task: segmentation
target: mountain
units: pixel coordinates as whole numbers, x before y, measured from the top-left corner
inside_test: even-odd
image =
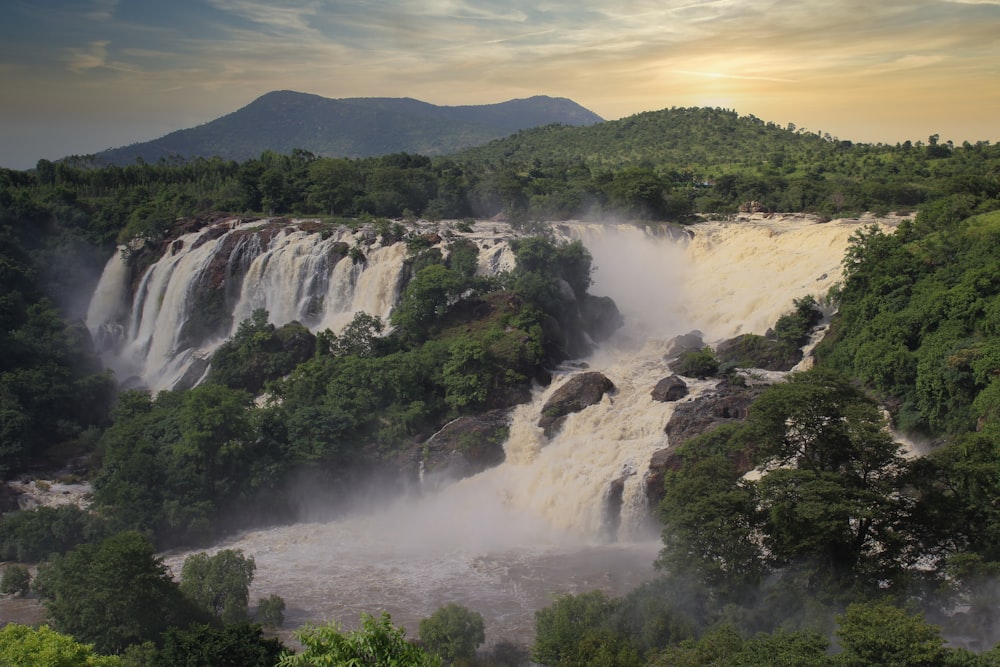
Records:
[[[569,99],[538,96],[489,105],[465,106],[438,106],[409,98],[358,98],[334,99],[291,91],[275,91],[264,95],[237,111],[196,127],[176,131],[157,139],[101,152],[97,156],[103,163],[125,165],[141,158],[147,162],[155,162],[162,158],[220,157],[239,161],[258,156],[265,150],[288,153],[297,148],[330,157],[367,157],[399,152],[439,155],[486,143],[519,130],[556,123],[577,126],[601,123],[602,118]]]

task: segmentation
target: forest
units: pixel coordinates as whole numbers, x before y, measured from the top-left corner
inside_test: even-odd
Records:
[[[37,595],[45,606],[49,627],[11,625],[0,630],[0,657],[13,664],[46,650],[73,665],[477,664],[612,665],[988,665],[1000,663],[1000,513],[1000,297],[1000,148],[985,142],[955,146],[937,136],[893,146],[858,144],[717,109],[670,109],[585,128],[543,127],[443,158],[401,154],[361,159],[321,158],[300,150],[236,163],[215,159],[105,167],[84,156],[0,174],[0,469],[3,480],[71,467],[69,475],[94,484],[92,510],[71,507],[6,513],[0,521],[3,593]],[[730,217],[752,202],[756,210],[810,212],[829,217],[893,211],[917,211],[892,234],[872,227],[856,234],[844,259],[845,279],[827,298],[837,307],[829,333],[815,351],[816,367],[766,389],[742,424],[712,430],[684,443],[658,512],[664,535],[656,579],[617,599],[595,592],[559,598],[537,614],[533,647],[498,645],[482,652],[482,618],[469,609],[444,607],[420,625],[419,642],[410,642],[388,617],[366,616],[356,632],[328,625],[303,632],[295,655],[264,631],[280,624],[283,600],[247,600],[254,560],[236,551],[189,560],[179,582],[170,578],[155,553],[173,546],[204,546],[241,524],[294,520],[294,508],[280,500],[290,473],[304,471],[336,487],[360,470],[374,474],[393,453],[422,441],[450,418],[515,404],[554,363],[577,354],[561,331],[602,326],[568,304],[557,285],[569,284],[576,304],[590,303],[591,256],[579,243],[558,244],[545,236],[546,222],[572,218],[630,220],[667,225],[695,223],[703,213]],[[266,311],[255,313],[215,355],[207,383],[157,394],[116,388],[81,321],[86,299],[108,257],[121,245],[147,262],[183,230],[222,211],[248,216],[310,216],[324,225],[372,225],[388,240],[407,244],[410,278],[390,323],[361,313],[344,332],[318,334],[268,324]],[[516,244],[517,269],[494,279],[474,275],[476,249],[454,238],[446,255],[390,219],[466,221],[498,216],[537,234]],[[897,431],[930,444],[926,456],[907,457],[885,429],[887,420]],[[732,378],[732,367],[701,351],[708,372]],[[253,400],[266,391],[282,400],[261,405]]]

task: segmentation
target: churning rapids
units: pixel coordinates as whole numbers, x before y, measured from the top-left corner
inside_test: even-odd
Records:
[[[581,364],[570,364],[556,373],[553,383],[513,412],[504,464],[415,500],[327,523],[305,523],[244,533],[214,547],[241,549],[258,564],[250,600],[276,593],[286,599],[286,628],[334,619],[355,628],[359,612],[388,612],[414,636],[418,621],[450,601],[480,612],[486,620],[488,640],[532,641],[534,611],[548,604],[554,595],[600,589],[619,596],[653,575],[659,540],[642,485],[652,452],[668,446],[664,430],[673,406],[652,400],[649,393],[658,380],[670,374],[663,357],[673,336],[698,329],[708,343],[746,332],[763,333],[803,295],[822,297],[841,276],[841,262],[850,235],[867,221],[837,221],[821,224],[799,217],[766,219],[757,215],[740,223],[702,222],[685,234],[662,236],[632,225],[560,224],[558,233],[582,240],[595,259],[593,294],[612,296],[625,317],[625,327],[586,362],[612,380],[618,391],[568,419],[561,432],[548,442],[536,425],[544,402]],[[155,304],[152,296],[118,321],[130,332],[119,334],[118,361],[155,387],[167,376],[177,376],[176,340],[160,341],[155,338],[181,329],[179,321],[164,322],[168,300],[185,296],[163,287]],[[311,276],[330,295],[338,279],[350,282],[351,299],[339,288],[340,311],[314,314],[311,329],[346,323],[357,309],[386,316],[393,294],[383,275],[364,285],[356,269],[353,276]],[[267,307],[277,325],[302,316],[291,307],[303,299],[275,295],[303,277],[253,275],[250,267],[237,303],[237,317],[246,317],[255,307]],[[88,322],[95,331],[122,312],[121,278],[106,275],[107,283],[92,304]],[[616,539],[607,539],[604,499],[611,481],[625,479]],[[478,223],[473,235],[486,261],[501,263],[498,240],[482,241],[496,232],[493,223]],[[183,261],[209,249],[210,243],[172,259],[175,275]],[[173,552],[164,559],[176,574],[188,553]],[[159,277],[154,269],[145,281],[168,281],[165,264]],[[710,385],[692,380],[692,397]],[[158,306],[163,312],[141,312]]]

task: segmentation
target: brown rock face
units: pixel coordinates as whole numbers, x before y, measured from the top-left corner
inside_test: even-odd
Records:
[[[802,360],[803,356],[802,350],[797,346],[780,341],[753,334],[745,334],[720,342],[716,347],[716,355],[720,363],[730,362],[742,368],[756,368],[775,371],[789,371]]]
[[[651,395],[654,400],[662,402],[669,402],[676,401],[688,395],[688,388],[684,380],[675,375],[672,375],[660,380],[652,390]]]
[[[425,473],[432,473],[436,479],[448,480],[470,476],[503,463],[505,459],[504,445],[509,433],[509,409],[497,409],[478,415],[461,417],[449,423],[423,444],[421,448],[421,459]]]
[[[675,451],[687,440],[724,424],[740,422],[746,419],[750,405],[765,390],[763,386],[739,387],[721,383],[714,392],[704,395],[693,401],[677,404],[665,430],[669,438],[669,446],[653,453],[648,471],[645,476],[646,492],[651,507],[656,507],[663,498],[664,475],[668,471],[680,470],[682,463]],[[750,452],[740,452],[735,462],[739,469],[745,472],[752,468]]]
[[[604,395],[615,390],[615,385],[605,376],[601,372],[590,371],[573,376],[562,386],[558,388],[543,407],[541,416],[538,423],[547,437],[552,437],[562,425],[567,415],[581,411],[587,407],[600,402]]]

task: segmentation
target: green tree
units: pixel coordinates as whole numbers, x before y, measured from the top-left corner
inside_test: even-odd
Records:
[[[98,542],[109,535],[106,522],[96,514],[71,504],[54,507],[40,506],[31,510],[10,513],[0,518],[0,558],[25,562],[41,561],[53,553],[64,553],[80,544]]]
[[[460,337],[451,345],[449,358],[442,368],[442,377],[446,391],[445,401],[457,410],[474,407],[483,404],[487,399],[494,374],[491,356],[478,341]]]
[[[874,590],[896,579],[910,546],[905,528],[911,502],[898,491],[907,466],[877,404],[842,377],[829,371],[815,370],[790,375],[785,382],[774,385],[751,406],[747,426],[747,439],[755,444],[755,463],[767,471],[758,483],[761,508],[766,517],[763,529],[765,547],[773,564],[780,566],[805,559],[816,561],[815,575],[841,584],[850,580]]]
[[[163,634],[162,647],[156,653],[149,667],[175,667],[181,665],[185,667],[273,667],[287,650],[279,640],[265,638],[260,626],[243,622],[222,627],[205,624],[195,625],[186,629],[170,628]]]
[[[37,628],[13,623],[0,628],[0,664],[12,667],[116,667],[122,663],[117,656],[98,655],[94,652],[92,644],[80,644],[71,636],[57,632],[44,625]]]
[[[61,556],[56,556],[39,568],[34,587],[41,597],[48,616],[57,631],[69,634],[81,641],[93,644],[98,652],[119,653],[129,645],[155,639],[169,626],[184,627],[188,622],[205,619],[184,596],[160,559],[156,558],[151,545],[137,532],[123,532],[106,539],[99,545],[83,545]]]
[[[285,600],[276,594],[272,594],[267,597],[259,600],[255,617],[256,621],[265,627],[273,628],[277,628],[282,626],[284,622],[284,611],[286,607]]]
[[[243,622],[248,620],[248,605],[249,587],[253,579],[256,566],[253,558],[245,556],[240,550],[225,549],[211,556],[206,553],[195,554],[186,558],[182,567],[180,586],[181,591],[197,604],[228,624]]]
[[[311,667],[317,665],[350,665],[360,667],[440,667],[441,660],[406,640],[404,630],[393,625],[388,614],[384,613],[378,619],[366,614],[361,614],[362,626],[359,630],[345,632],[334,622],[318,627],[307,627],[295,634],[305,649],[300,653],[284,655],[278,663],[278,667]]]
[[[5,566],[3,576],[0,580],[0,593],[4,594],[19,595],[26,595],[30,590],[31,575],[29,571],[26,567],[14,564]]]
[[[328,353],[338,356],[356,356],[363,357],[378,356],[383,340],[381,336],[384,326],[381,318],[361,311],[355,314],[350,323],[337,335],[328,330],[321,334],[319,343]]]
[[[577,595],[558,596],[550,606],[536,611],[535,616],[536,638],[533,650],[534,659],[551,667],[562,665],[564,660],[569,661],[576,655],[578,645],[590,634],[605,629],[615,609],[615,603],[599,590]]]
[[[736,599],[759,582],[765,571],[765,554],[759,542],[760,518],[757,508],[759,501],[756,485],[742,481],[742,475],[728,457],[716,454],[686,465],[681,470],[667,472],[664,481],[666,492],[660,507],[660,515],[664,525],[663,536],[664,547],[657,562],[657,566],[675,574],[692,573],[701,581],[728,599]]]
[[[449,663],[462,660],[469,661],[473,659],[477,648],[485,639],[483,616],[457,604],[451,603],[438,609],[429,617],[422,620],[419,625],[419,638],[423,645],[430,651]]]
[[[752,404],[746,424],[717,429],[685,443],[680,450],[682,467],[665,475],[667,500],[660,506],[665,525],[661,566],[695,573],[726,600],[772,573],[781,572],[800,581],[813,594],[827,600],[844,595],[869,594],[903,587],[919,555],[920,536],[913,523],[915,498],[911,493],[900,492],[909,469],[889,431],[877,404],[842,377],[822,369],[789,375],[785,382],[773,385]],[[736,462],[745,467],[749,456],[762,473],[754,479],[745,478]]]
[[[851,604],[845,614],[838,619],[837,635],[844,649],[836,657],[836,663],[859,667],[873,665],[889,667],[932,667],[946,664],[946,650],[938,628],[929,624],[919,615],[911,615],[896,607],[885,603]]]
[[[697,640],[687,640],[663,650],[652,663],[652,667],[698,667],[702,665],[712,665],[718,667],[755,667],[759,665],[767,665],[775,667],[833,667],[834,662],[827,654],[830,641],[815,632],[798,632],[792,633],[781,631],[771,634],[761,634],[748,639],[743,638],[732,625],[723,625],[711,630]]]
[[[439,319],[446,313],[449,306],[458,296],[464,284],[460,275],[440,264],[433,264],[424,267],[417,273],[401,295],[399,304],[391,316],[391,322],[419,340],[427,336],[436,329]]]

